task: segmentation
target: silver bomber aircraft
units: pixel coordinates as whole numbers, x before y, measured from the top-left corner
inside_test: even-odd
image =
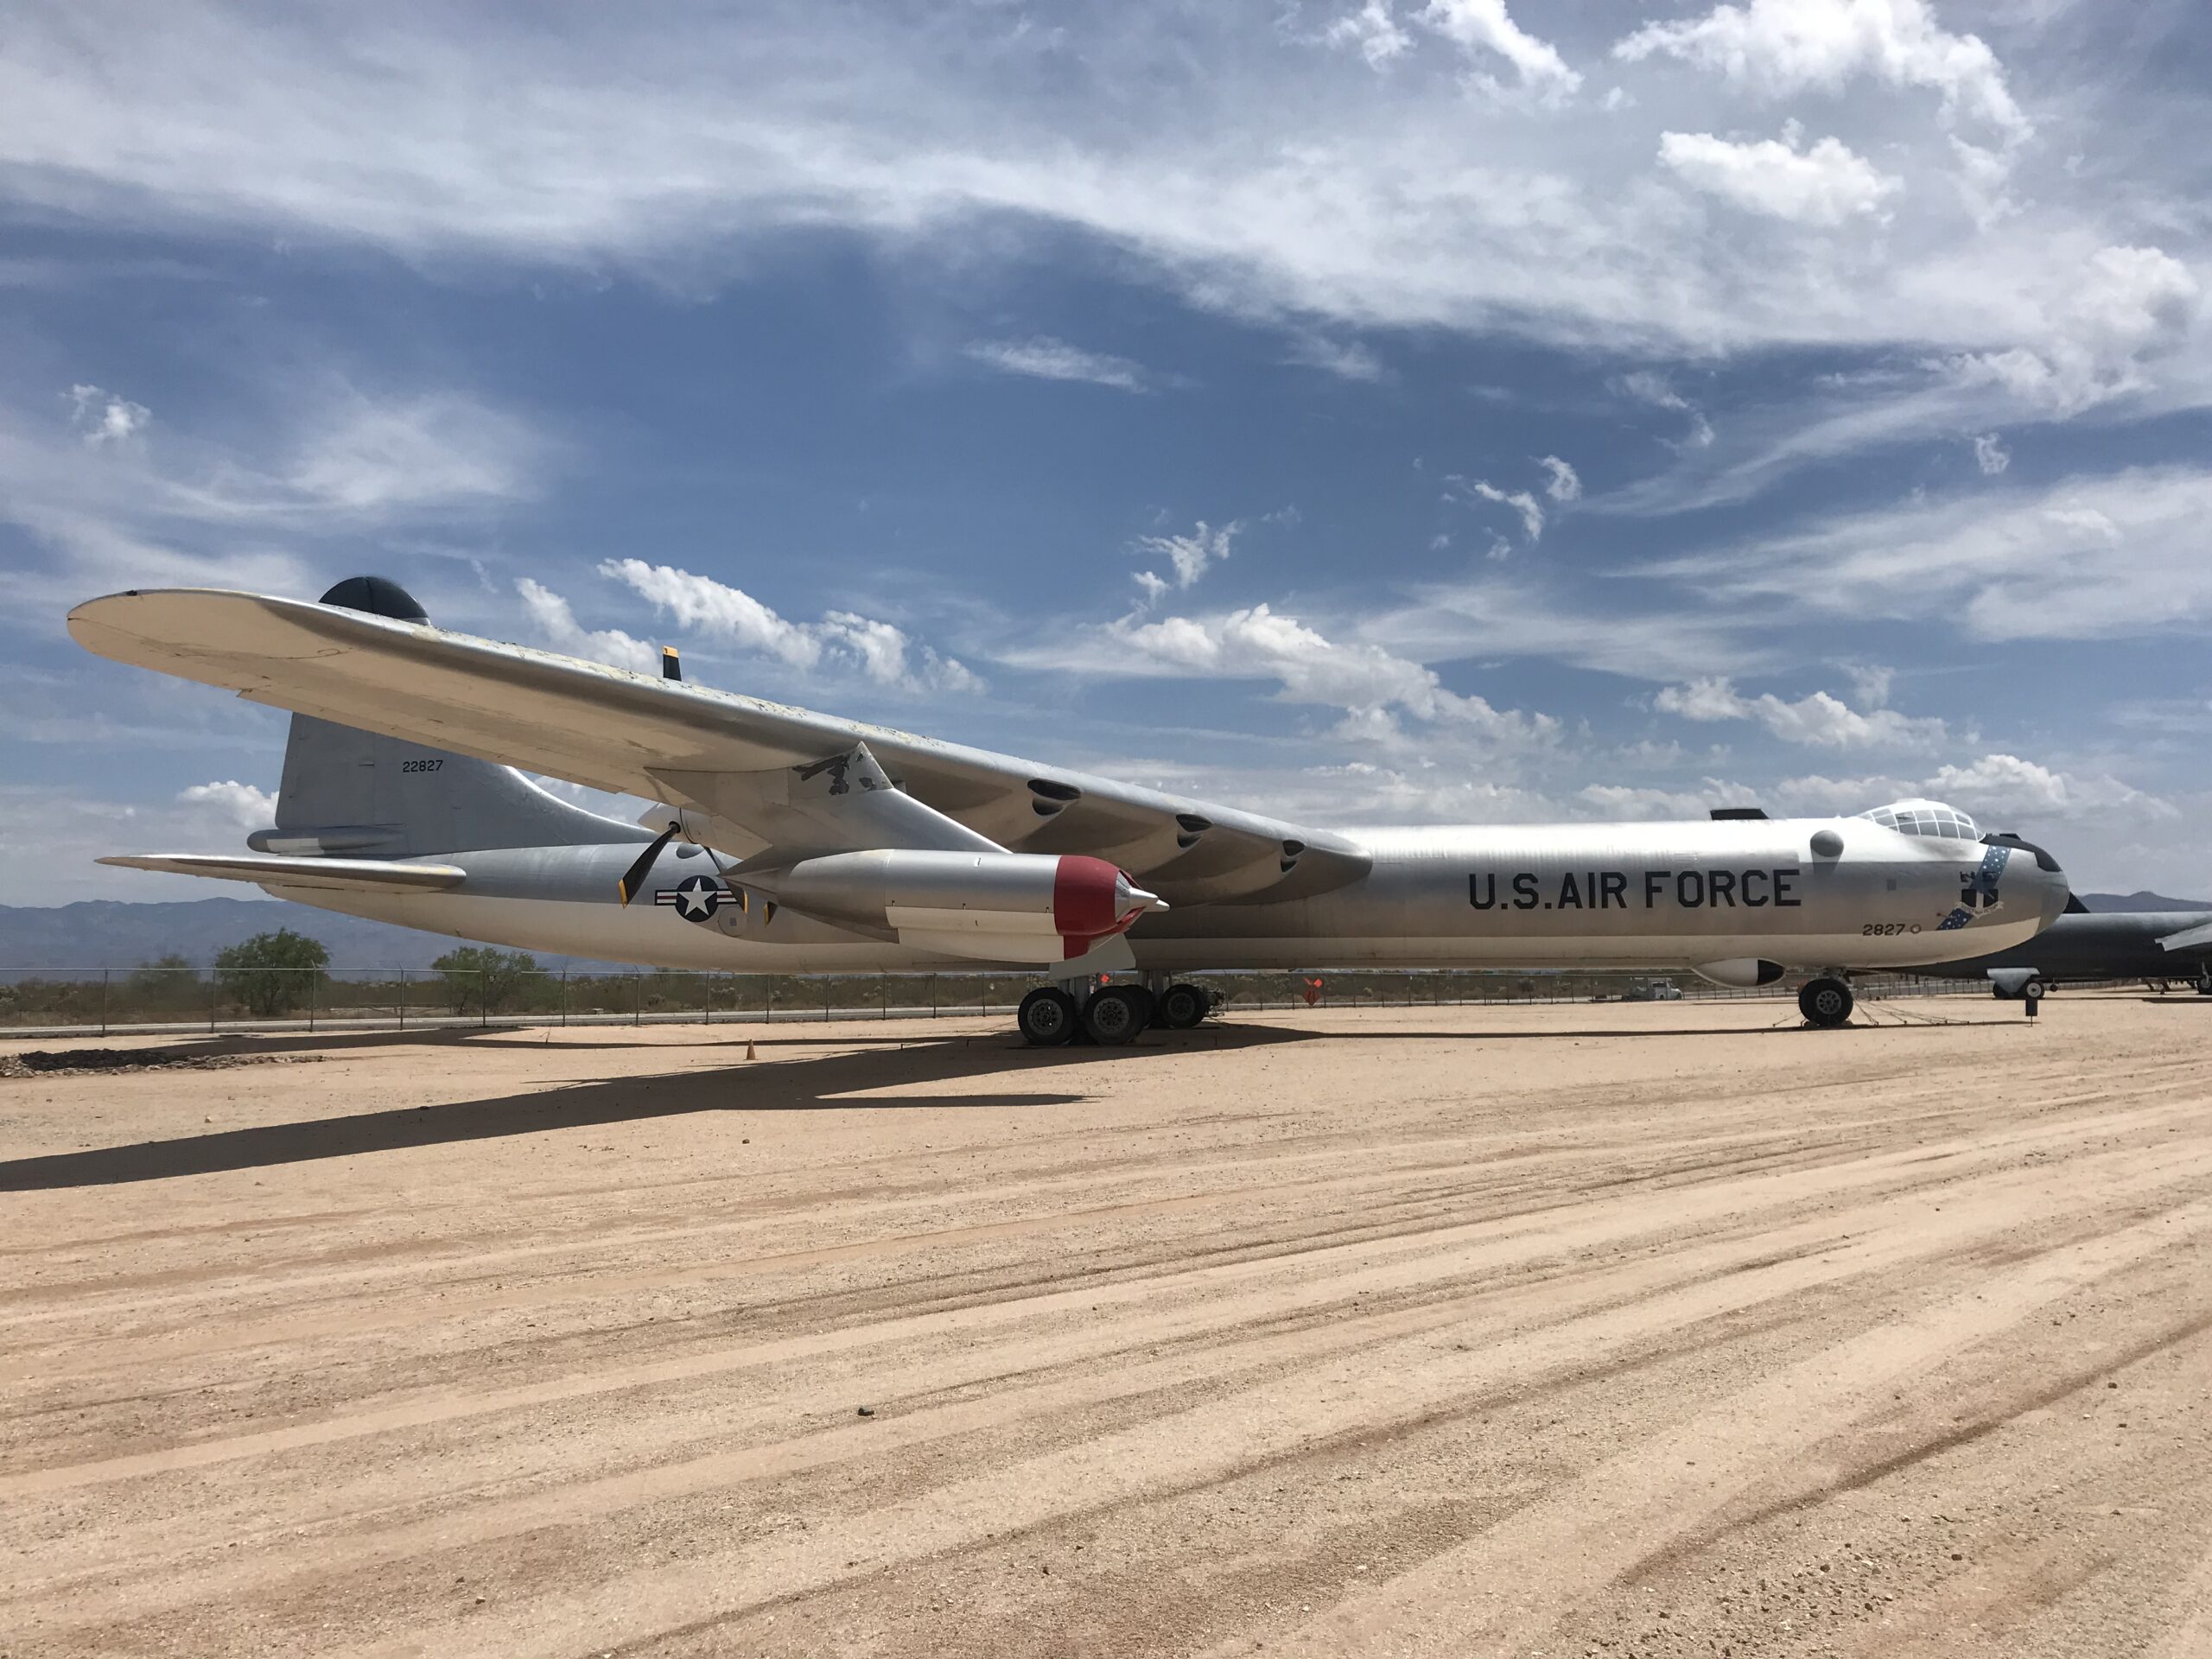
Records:
[[[1815,1025],[1842,1025],[1852,1013],[1851,972],[1980,955],[2025,943],[2060,914],[2070,895],[2056,861],[2017,836],[1978,835],[1971,818],[1934,803],[1904,802],[1857,817],[1770,820],[1752,808],[1692,822],[1333,831],[683,683],[671,652],[662,678],[437,629],[397,584],[356,576],[315,602],[215,590],[131,591],[86,602],[69,615],[71,634],[90,651],[294,711],[274,827],[251,836],[248,853],[132,855],[104,861],[253,882],[277,897],[432,931],[537,950],[720,971],[798,972],[1027,967],[1044,982],[1024,1001],[1018,1023],[1031,1042],[1126,1042],[1151,1023],[1185,1027],[1206,1017],[1211,996],[1177,976],[1205,969],[1341,967],[1681,969],[1742,987],[1810,971],[1800,1005]],[[586,811],[549,793],[518,769],[664,803],[636,824]]]

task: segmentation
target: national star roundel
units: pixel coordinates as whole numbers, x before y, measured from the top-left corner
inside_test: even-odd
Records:
[[[675,887],[657,889],[654,897],[655,905],[673,906],[683,919],[701,923],[712,918],[721,904],[731,898],[730,890],[715,877],[701,874],[686,878]]]

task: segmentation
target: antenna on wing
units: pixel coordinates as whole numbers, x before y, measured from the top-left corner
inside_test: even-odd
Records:
[[[681,683],[683,678],[679,654],[675,647],[664,645],[662,654],[661,667],[663,679]]]

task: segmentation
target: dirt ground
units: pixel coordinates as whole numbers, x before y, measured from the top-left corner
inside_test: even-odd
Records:
[[[2030,1027],[2015,1006],[1969,998],[1879,1006],[1877,1027],[1827,1033],[1775,1026],[1785,1005],[1746,1002],[1276,1014],[1117,1051],[1020,1049],[997,1021],[257,1039],[181,1049],[295,1062],[0,1077],[0,1654],[898,1655],[2212,1655],[2212,1000],[2063,994]]]

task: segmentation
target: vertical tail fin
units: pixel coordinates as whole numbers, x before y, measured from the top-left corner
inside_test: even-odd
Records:
[[[560,799],[510,767],[346,727],[307,715],[293,715],[277,803],[276,828],[248,837],[255,850],[282,855],[403,858],[493,848],[619,843],[650,840],[651,832],[628,823],[592,813]],[[427,621],[427,614],[402,588],[381,577],[353,577],[328,590],[321,601],[406,621]]]

